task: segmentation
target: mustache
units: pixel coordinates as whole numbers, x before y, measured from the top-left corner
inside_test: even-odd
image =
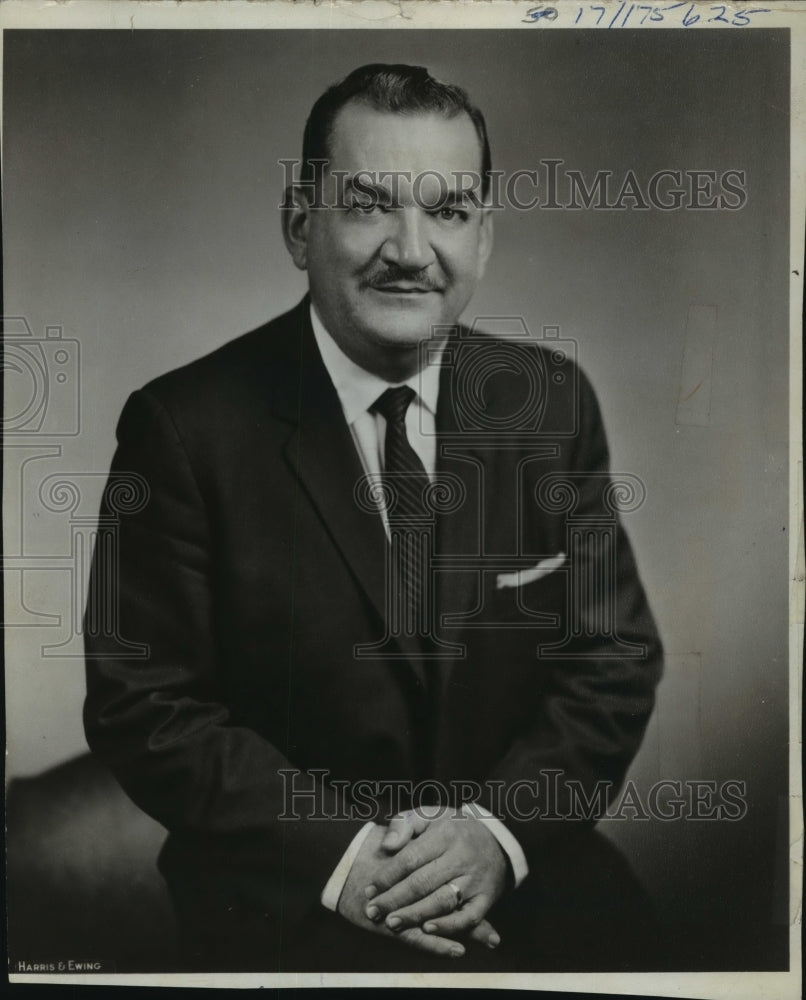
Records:
[[[364,279],[364,284],[375,289],[382,289],[395,286],[402,283],[415,286],[419,289],[426,291],[439,291],[444,289],[444,284],[429,273],[427,268],[415,270],[394,265],[388,265],[377,271],[369,272]]]

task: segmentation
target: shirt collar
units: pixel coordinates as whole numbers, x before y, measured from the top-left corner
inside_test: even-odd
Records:
[[[413,389],[424,406],[435,416],[439,392],[440,364],[429,363],[422,372],[418,372],[403,383],[389,383],[353,362],[342,350],[324,326],[312,304],[310,309],[311,321],[316,341],[324,364],[338,394],[347,422],[350,426],[366,412],[384,391],[392,385],[406,384]]]

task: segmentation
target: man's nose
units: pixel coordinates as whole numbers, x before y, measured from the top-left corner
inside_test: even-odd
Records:
[[[416,207],[405,207],[389,213],[391,229],[381,248],[380,255],[384,262],[413,270],[422,270],[435,260],[435,254],[429,240],[427,228],[427,221],[422,210]]]

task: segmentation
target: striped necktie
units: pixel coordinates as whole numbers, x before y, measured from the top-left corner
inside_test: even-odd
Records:
[[[397,564],[396,578],[401,592],[392,596],[391,609],[400,616],[399,625],[404,633],[424,639],[429,631],[430,609],[426,606],[431,590],[424,575],[428,570],[429,532],[433,517],[425,498],[431,483],[422,462],[412,447],[406,432],[405,415],[416,393],[409,385],[387,389],[371,407],[386,418],[385,453],[383,479],[386,497],[386,506],[393,558]]]

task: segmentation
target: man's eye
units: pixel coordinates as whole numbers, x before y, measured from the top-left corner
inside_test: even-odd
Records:
[[[370,215],[384,210],[384,207],[377,201],[372,200],[362,201],[355,200],[349,206],[351,210],[363,215]]]
[[[451,207],[443,207],[437,211],[437,217],[443,221],[467,221],[469,213],[466,211]]]

